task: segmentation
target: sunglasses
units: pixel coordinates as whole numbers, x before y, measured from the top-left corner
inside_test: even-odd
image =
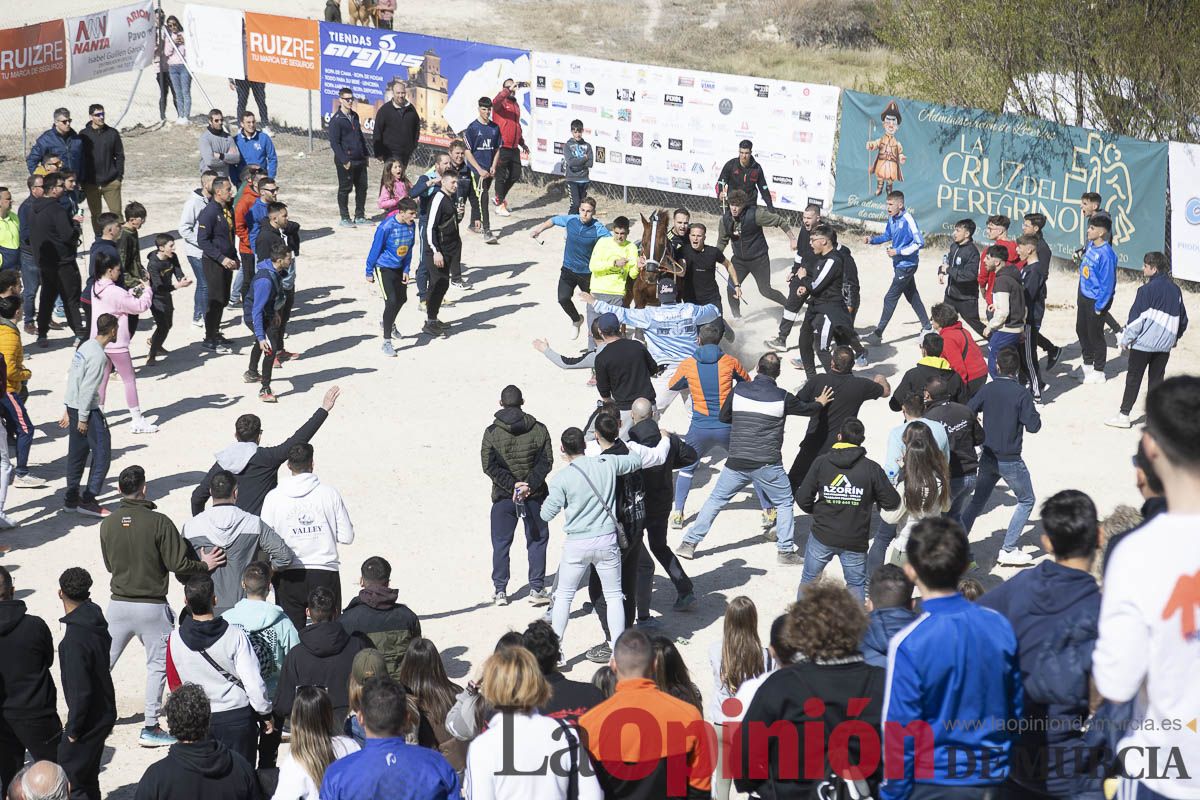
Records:
[[[104,118],[105,116],[105,112],[101,111],[97,112],[95,112],[90,116],[97,118]]]
[[[64,118],[56,120],[56,124],[70,124],[73,120],[70,118]]]
[[[348,102],[350,103],[357,102],[355,98],[351,96],[341,96],[339,99],[344,102]]]

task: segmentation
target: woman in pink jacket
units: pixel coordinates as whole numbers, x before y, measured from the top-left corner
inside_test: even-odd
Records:
[[[156,433],[159,427],[148,422],[142,415],[136,385],[136,379],[129,350],[131,334],[126,320],[129,314],[139,315],[149,309],[153,298],[152,290],[146,281],[141,281],[141,296],[135,296],[118,283],[121,279],[121,264],[104,253],[97,255],[97,275],[91,291],[92,307],[91,336],[96,337],[96,322],[102,314],[112,314],[118,318],[118,338],[106,346],[106,353],[124,383],[126,399],[132,419],[131,432],[136,433]],[[99,390],[101,404],[105,402],[109,375],[106,371]]]

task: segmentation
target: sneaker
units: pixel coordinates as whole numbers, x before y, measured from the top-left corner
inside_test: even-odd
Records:
[[[1047,353],[1045,360],[1045,370],[1049,370],[1056,364],[1060,357],[1063,348],[1059,347],[1052,347]]]
[[[369,224],[369,220],[363,216],[359,216],[354,219],[355,225],[365,225]]]
[[[582,330],[584,320],[581,318],[578,320],[572,322],[573,332],[572,336],[572,340],[578,340]]]
[[[11,529],[19,527],[19,522],[6,514],[0,512],[0,529]],[[7,552],[7,548],[0,548],[0,554]]]
[[[132,421],[130,431],[134,434],[151,434],[159,432],[159,426],[149,422],[143,418]]]
[[[544,588],[539,590],[531,590],[528,596],[530,604],[536,607],[547,606],[552,602],[553,596],[551,592]]]
[[[793,368],[802,370],[806,369],[803,360],[800,358],[790,358],[788,361]]]
[[[685,612],[693,610],[698,601],[694,593],[689,593],[679,596],[672,607],[674,611]]]
[[[643,618],[639,618],[634,622],[634,627],[644,629],[659,630],[661,627],[659,620],[653,617],[645,617]]]
[[[495,207],[495,213],[499,215],[504,217],[511,216],[511,211],[508,209],[506,201],[502,201]]]
[[[671,513],[670,522],[670,527],[673,529],[682,529],[684,526],[684,515],[682,511],[675,511]]]
[[[775,338],[764,340],[764,344],[769,350],[782,351],[787,350],[787,346],[783,339],[777,336]]]
[[[38,336],[36,343],[39,348],[49,348],[49,343],[48,338],[44,336]]]
[[[394,338],[402,338],[402,335],[398,329],[394,324],[390,335]]]
[[[356,227],[355,223],[351,219],[345,218],[339,222],[339,227],[352,228]]]
[[[919,339],[923,340],[925,336],[934,333],[933,329],[930,327],[926,327],[921,330]]]
[[[427,320],[422,328],[422,333],[432,337],[444,337],[444,331],[439,327],[437,325],[435,320]]]
[[[454,288],[465,291],[471,289],[471,284],[465,279],[461,278],[456,280],[452,280],[451,284]]]
[[[674,550],[676,556],[682,559],[691,560],[695,559],[696,545],[690,542],[684,541]]]
[[[176,743],[176,739],[157,725],[156,726],[143,728],[139,736],[138,740],[139,746],[150,748],[170,746]]]
[[[227,307],[232,308],[239,308],[242,304],[242,299],[239,297],[231,297],[228,302]]]
[[[1016,549],[1010,550],[1001,550],[998,556],[997,564],[1001,566],[1010,566],[1021,567],[1030,565],[1033,561],[1033,557],[1029,553]]]
[[[56,307],[53,313],[53,318],[61,320],[65,320],[66,318],[65,311],[60,307]]]
[[[392,341],[389,339],[383,342],[382,349],[383,354],[388,357],[396,357],[396,352]]]
[[[761,523],[763,528],[773,528],[776,524],[778,513],[777,509],[772,508],[770,509],[766,509],[761,512]]]
[[[47,482],[30,473],[18,476],[13,481],[13,486],[20,488],[38,488],[46,486]]]
[[[856,357],[855,363],[857,367],[864,368],[868,366],[868,352],[865,348],[864,351]]]
[[[1117,428],[1127,429],[1131,428],[1131,419],[1127,414],[1120,413],[1105,421],[1106,426]],[[18,486],[19,484],[20,478],[18,478]]]
[[[777,552],[777,564],[794,566],[803,565],[804,561],[803,556],[797,552]]]
[[[882,332],[878,330],[872,330],[868,335],[868,339],[872,341],[872,343],[877,345],[882,344]]]
[[[36,336],[37,332],[36,326],[31,323],[26,323],[23,328],[23,329],[26,334]]]
[[[188,118],[183,117],[179,117],[173,122],[177,126],[185,126],[189,124]],[[170,743],[174,743],[175,740],[172,738]],[[150,745],[153,746],[161,746],[159,745]]]
[[[99,505],[97,501],[82,499],[74,510],[81,515],[103,518],[111,515],[109,510]]]
[[[448,296],[445,296],[442,301],[441,306],[444,307],[450,307],[455,305],[456,301]]]
[[[243,381],[247,384],[256,384],[261,383],[261,374],[255,371],[247,370],[243,375]]]
[[[497,591],[493,597],[493,606],[508,606],[509,601],[504,591]]]
[[[279,401],[270,388],[265,387],[260,390],[258,396],[261,401],[267,403],[276,403]]]
[[[1087,383],[1090,376],[1095,369],[1089,364],[1081,364],[1077,371],[1072,371],[1071,376],[1072,378],[1081,382],[1082,383]]]
[[[427,302],[424,300],[419,300],[419,310],[422,312],[426,312],[427,308]]]
[[[1094,369],[1084,378],[1083,383],[1088,384],[1102,384],[1106,383],[1106,376],[1103,370]]]
[[[596,645],[585,652],[585,658],[593,663],[602,664],[608,664],[612,656],[611,648],[607,642]]]
[[[201,343],[201,348],[210,352],[217,354],[229,354],[233,351],[229,346],[221,342],[206,341]]]
[[[203,318],[196,318],[192,320],[192,326],[199,329],[205,329],[205,324]]]
[[[483,240],[485,244],[494,245],[498,245],[498,237],[491,231],[486,231],[484,235],[484,240]]]

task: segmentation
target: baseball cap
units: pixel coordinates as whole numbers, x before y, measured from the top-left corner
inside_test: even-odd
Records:
[[[616,334],[620,332],[620,322],[615,314],[608,312],[600,315],[596,321],[598,329],[601,333],[608,335]]]
[[[667,279],[658,281],[658,298],[661,304],[676,304],[679,300],[676,285],[674,280]]]

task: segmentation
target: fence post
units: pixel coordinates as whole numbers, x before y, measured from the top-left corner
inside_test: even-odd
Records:
[[[628,187],[627,182],[623,184],[623,203],[628,205]]]
[[[312,90],[307,90],[308,110],[308,134],[309,152],[312,153],[314,148],[313,137],[312,97]]]
[[[22,154],[28,154],[29,150],[27,143],[27,96],[22,96]]]

